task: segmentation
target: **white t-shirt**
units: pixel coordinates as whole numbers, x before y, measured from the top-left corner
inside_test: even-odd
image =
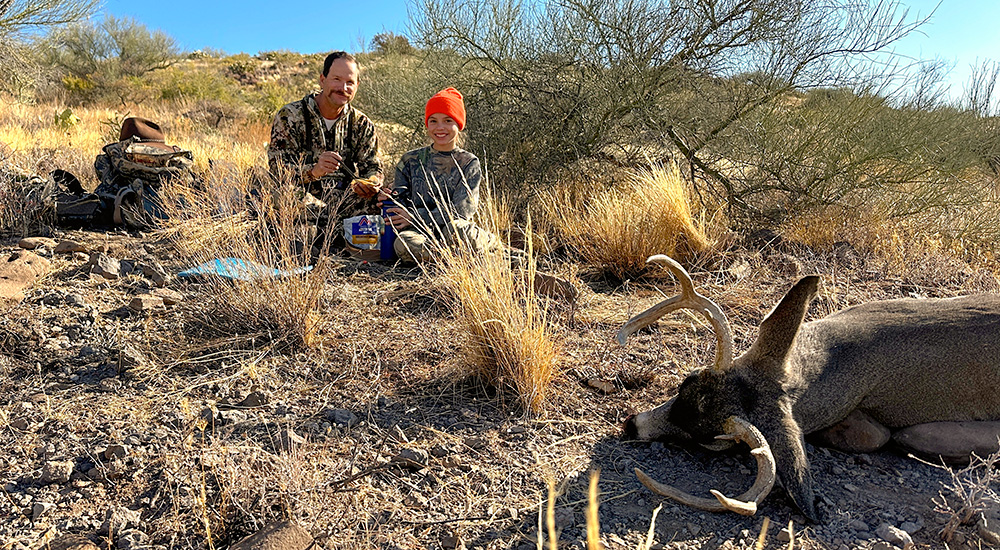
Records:
[[[339,119],[339,115],[337,118],[332,119],[328,119],[324,117],[322,117],[326,127],[326,130],[329,131]]]

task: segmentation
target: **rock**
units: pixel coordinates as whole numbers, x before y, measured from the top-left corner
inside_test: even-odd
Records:
[[[76,252],[72,254],[72,259],[77,262],[88,263],[90,259],[90,255],[86,253],[82,252]]]
[[[818,445],[835,448],[850,453],[867,453],[875,451],[885,445],[890,439],[890,431],[865,413],[855,409],[847,418],[830,427],[810,435],[810,441]]]
[[[71,459],[67,461],[49,461],[44,464],[41,473],[40,482],[44,485],[55,483],[63,484],[69,482],[74,468],[74,463]]]
[[[899,527],[908,534],[912,535],[921,530],[923,526],[923,522],[918,517],[918,521],[915,522],[911,521],[903,522]]]
[[[354,413],[348,410],[340,409],[326,411],[325,416],[329,421],[336,425],[343,427],[351,428],[359,424],[359,419]]]
[[[940,456],[946,462],[958,464],[967,463],[972,452],[982,457],[988,456],[998,450],[998,438],[1000,438],[1000,421],[983,421],[979,422],[934,422],[916,425],[897,431],[892,437],[894,442],[906,450],[920,456],[933,460]]]
[[[103,451],[104,458],[108,460],[121,459],[128,455],[129,451],[128,446],[119,444],[111,444]]]
[[[407,448],[400,451],[397,455],[392,458],[392,461],[408,467],[419,468],[425,467],[428,461],[428,456],[427,452],[419,449],[413,449]]]
[[[858,519],[854,519],[849,522],[848,526],[855,531],[860,532],[868,532],[871,530],[869,526],[865,522]]]
[[[34,283],[38,278],[47,273],[50,267],[50,262],[44,258],[32,252],[21,250],[13,253],[5,259],[0,259],[0,308],[8,304],[20,302],[24,296],[23,291]]]
[[[165,288],[156,288],[151,293],[152,296],[161,298],[164,305],[171,306],[181,303],[185,300],[184,296],[179,292]]]
[[[141,511],[136,510],[134,511],[122,506],[114,506],[105,513],[105,519],[98,532],[99,535],[106,536],[110,533],[120,533],[131,528],[139,528],[141,520]]]
[[[269,400],[267,394],[259,390],[250,392],[245,398],[236,405],[236,407],[243,408],[252,408],[261,407],[267,404]]]
[[[779,542],[784,543],[789,543],[792,539],[792,534],[787,527],[783,527],[778,533],[776,538]]]
[[[981,514],[977,526],[977,530],[979,535],[984,541],[993,546],[1000,546],[1000,526],[998,526],[998,522]]]
[[[466,446],[472,449],[477,450],[487,446],[488,442],[484,438],[476,437],[466,437],[463,442]]]
[[[564,301],[570,304],[575,304],[580,292],[570,281],[547,273],[536,272],[533,283],[534,290],[536,294],[547,297]]]
[[[249,536],[230,546],[230,550],[319,550],[310,533],[290,520],[269,524],[255,534]]]
[[[56,241],[50,238],[34,236],[36,237],[28,237],[20,239],[17,244],[21,248],[28,250],[34,250],[40,248],[46,248],[51,249],[56,247]]]
[[[47,550],[100,550],[98,546],[85,537],[77,534],[66,534],[55,538],[46,545]]]
[[[153,281],[154,285],[161,288],[165,286],[169,278],[168,274],[166,272],[162,267],[155,263],[141,263],[136,266],[137,269],[142,271],[144,276]]]
[[[116,547],[120,550],[129,550],[147,547],[148,537],[145,533],[137,529],[129,529],[116,533]]]
[[[894,550],[893,545],[887,542],[883,541],[877,541],[871,546],[871,550]]]
[[[120,262],[116,259],[111,257],[103,253],[99,252],[92,255],[85,267],[90,269],[90,273],[111,280],[117,280],[120,276]]]
[[[56,245],[53,251],[56,253],[64,253],[68,254],[79,253],[87,253],[88,249],[80,243],[70,240],[63,240]]]
[[[148,294],[144,294],[133,297],[129,304],[129,308],[137,312],[147,312],[164,307],[164,300],[160,297]]]
[[[460,536],[454,533],[445,533],[441,539],[441,545],[443,549],[450,550],[465,550],[465,545]]]
[[[55,507],[55,504],[46,502],[35,502],[32,507],[32,522],[37,522],[39,518],[49,511]]]
[[[902,546],[903,548],[907,548],[913,545],[912,537],[903,530],[888,524],[889,523],[882,523],[877,529],[875,534],[883,540],[897,546]]]

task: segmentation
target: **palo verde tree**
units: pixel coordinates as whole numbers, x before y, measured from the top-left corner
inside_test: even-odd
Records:
[[[733,217],[747,222],[776,221],[795,208],[862,204],[876,194],[907,191],[904,184],[919,175],[923,181],[933,171],[912,156],[941,135],[928,133],[948,112],[928,116],[901,93],[888,88],[910,69],[880,54],[922,24],[895,1],[721,0],[470,0],[423,0],[412,22],[417,45],[425,52],[426,70],[437,74],[439,83],[454,85],[465,91],[475,145],[490,157],[493,179],[525,197],[550,178],[554,169],[582,159],[610,159],[627,164],[667,158],[679,159],[697,183],[732,207]],[[836,101],[823,101],[827,90]],[[956,135],[944,141],[957,144]]]
[[[62,71],[62,81],[68,90],[84,101],[112,96],[124,105],[136,99],[133,95],[138,86],[138,79],[149,72],[169,66],[179,58],[179,51],[173,38],[159,30],[151,31],[144,25],[130,18],[117,18],[109,15],[100,22],[90,22],[71,25],[52,32],[43,42],[44,54],[47,61]]]
[[[0,0],[0,90],[20,97],[34,83],[39,69],[32,61],[32,57],[27,40],[28,35],[49,28],[56,27],[81,20],[93,12],[99,0]]]

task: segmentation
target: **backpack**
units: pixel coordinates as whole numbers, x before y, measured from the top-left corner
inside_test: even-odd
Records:
[[[159,197],[159,190],[166,181],[190,186],[196,183],[197,177],[193,170],[193,153],[180,148],[148,143],[133,137],[105,146],[102,153],[95,160],[95,170],[100,181],[94,192],[101,201],[101,214],[105,223],[123,224],[130,227],[146,229],[155,225],[157,220],[167,219]]]

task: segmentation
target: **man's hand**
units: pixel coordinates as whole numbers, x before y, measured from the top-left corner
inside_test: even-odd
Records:
[[[311,176],[315,179],[318,179],[334,172],[339,168],[342,158],[337,152],[331,151],[325,151],[319,156],[318,160],[310,171]]]
[[[354,193],[367,200],[373,199],[376,195],[381,196],[384,192],[380,182],[372,178],[367,178],[363,179],[356,179],[351,182],[351,188]]]

